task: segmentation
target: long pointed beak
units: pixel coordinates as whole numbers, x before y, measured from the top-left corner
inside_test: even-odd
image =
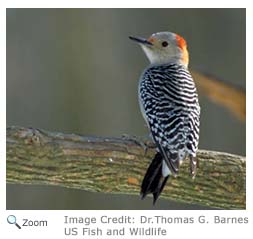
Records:
[[[129,36],[130,39],[138,43],[147,45],[152,46],[153,44],[146,39],[145,38],[137,37]]]

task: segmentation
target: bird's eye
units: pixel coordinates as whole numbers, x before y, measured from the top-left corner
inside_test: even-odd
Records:
[[[167,41],[163,41],[162,44],[163,47],[167,47],[168,46],[168,42]]]

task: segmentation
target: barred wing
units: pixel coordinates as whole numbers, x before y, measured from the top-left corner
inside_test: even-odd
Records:
[[[197,151],[199,135],[199,118],[200,110],[195,85],[192,78],[187,69],[179,65],[170,64],[166,66],[158,66],[147,69],[144,73],[139,87],[140,99],[144,113],[144,117],[148,123],[151,133],[159,151],[163,156],[171,172],[175,174],[178,173],[179,167],[179,162],[184,159],[188,155],[195,156]]]

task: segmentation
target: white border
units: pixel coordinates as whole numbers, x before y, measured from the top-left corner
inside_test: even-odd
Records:
[[[0,187],[2,190],[2,195],[6,195],[6,184],[5,180],[6,170],[6,120],[6,11],[3,7],[0,10],[0,23],[1,29],[0,46],[1,62],[0,67],[1,65],[0,75],[1,73],[0,88],[0,98],[1,96],[0,103],[0,111],[1,109],[0,116],[0,166]],[[5,197],[0,197],[0,205],[1,211],[5,209],[6,201],[6,197],[4,196]]]
[[[253,63],[252,56],[253,48],[251,43],[253,39],[253,31],[252,27],[253,17],[253,9],[251,8],[247,8],[246,13],[247,17],[246,28],[246,36],[247,34],[246,41],[246,84],[246,123],[247,121],[246,128],[246,156],[247,160],[246,165],[246,173],[247,179],[246,184],[247,196],[246,200],[247,206],[247,210],[252,212],[253,210],[253,188],[252,184],[253,180],[253,175],[252,171],[253,167],[253,160],[252,162],[253,157],[252,136],[253,130],[252,126],[253,112],[252,101],[253,103],[253,81],[250,79],[253,79],[252,68]]]
[[[225,0],[219,0],[205,1],[195,0],[187,1],[189,0],[173,1],[164,1],[156,2],[152,0],[140,0],[136,1],[136,0],[121,1],[109,0],[105,1],[101,0],[84,0],[86,1],[74,0],[71,1],[67,0],[46,0],[42,1],[22,0],[24,1],[16,0],[5,0],[4,7],[11,8],[218,8],[244,8],[250,5],[248,0],[244,0],[238,1],[232,0],[228,2]]]

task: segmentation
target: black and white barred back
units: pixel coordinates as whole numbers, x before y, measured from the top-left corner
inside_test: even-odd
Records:
[[[151,132],[153,139],[156,144],[158,152],[162,155],[162,159],[166,162],[170,173],[177,174],[179,169],[179,163],[188,156],[195,157],[198,148],[200,116],[200,107],[198,101],[198,97],[194,81],[188,70],[185,66],[173,63],[174,64],[168,64],[148,67],[144,72],[141,77],[139,85],[139,99],[142,112]],[[155,188],[147,190],[142,188],[142,193],[146,194],[150,192],[154,194]],[[145,177],[142,183],[149,184],[144,187],[151,187],[154,179],[145,182]],[[163,184],[157,193],[157,198],[164,186],[165,182],[161,182]],[[156,179],[157,181],[161,179]]]

